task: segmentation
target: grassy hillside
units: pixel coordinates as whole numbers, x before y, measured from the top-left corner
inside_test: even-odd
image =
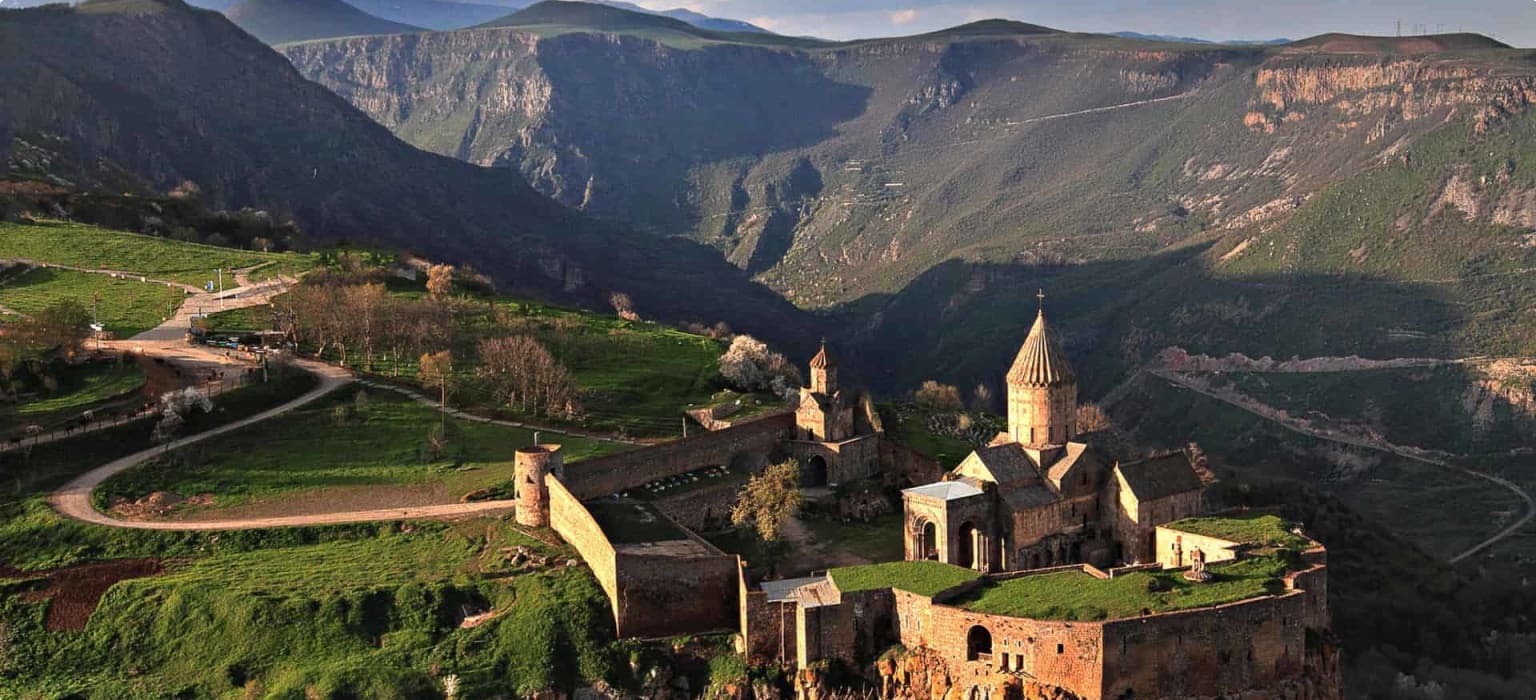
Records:
[[[270,45],[317,39],[378,34],[396,34],[423,31],[418,27],[389,21],[369,14],[341,0],[243,0],[223,12],[228,18],[247,32]]]
[[[0,222],[0,260],[18,258],[44,263],[92,269],[122,271],[197,286],[215,278],[217,269],[224,269],[226,289],[235,287],[231,270],[261,267],[257,274],[296,274],[313,266],[315,262],[303,255],[266,253],[191,243],[68,222],[42,221],[23,223]]]
[[[120,497],[133,500],[161,490],[188,497],[208,494],[210,498],[193,509],[199,513],[236,506],[278,508],[295,499],[336,504],[342,499],[381,506],[457,502],[463,495],[481,489],[510,486],[514,451],[533,442],[533,430],[449,418],[443,438],[435,432],[441,419],[437,410],[388,390],[343,391],[279,418],[234,433],[213,443],[166,455],[112,478],[97,494],[98,502],[107,506]],[[624,445],[545,433],[542,442],[560,442],[567,463],[624,449]]]
[[[88,311],[97,306],[99,320],[107,330],[120,337],[129,337],[154,327],[170,316],[187,294],[182,289],[161,284],[140,282],[136,279],[116,279],[105,275],[50,268],[31,268],[22,272],[0,273],[0,305],[20,314],[33,314],[61,301],[73,301]]]
[[[206,556],[170,566],[166,575],[122,582],[111,588],[82,632],[44,630],[45,603],[29,602],[34,585],[24,580],[2,586],[0,614],[16,643],[8,650],[3,688],[22,695],[72,693],[91,698],[153,697],[171,694],[216,696],[242,692],[271,697],[308,694],[377,697],[418,697],[440,693],[444,675],[458,676],[461,693],[472,696],[500,691],[527,694],[547,688],[569,687],[582,679],[619,679],[611,653],[601,644],[612,636],[606,601],[584,568],[506,573],[500,548],[518,546],[549,552],[549,547],[498,521],[474,520],[455,525],[411,524],[409,534],[384,525],[329,543]],[[467,610],[493,611],[499,614],[471,630],[458,627]]]

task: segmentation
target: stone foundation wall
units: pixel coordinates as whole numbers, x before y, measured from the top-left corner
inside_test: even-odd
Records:
[[[733,630],[739,614],[739,562],[734,555],[716,554],[691,557],[645,555],[621,550],[617,557],[617,623],[619,636],[648,638]]]
[[[878,440],[878,458],[881,471],[885,472],[898,485],[911,485],[931,483],[940,479],[945,469],[936,461],[910,448],[888,439]]]
[[[1133,696],[1137,698],[1231,696],[1247,691],[1275,688],[1303,676],[1306,650],[1306,597],[1298,593],[1275,598],[1267,598],[1200,610],[1159,614],[1104,624],[1104,697]]]
[[[752,421],[723,430],[706,432],[671,442],[583,461],[566,466],[566,484],[570,492],[583,499],[596,498],[635,488],[654,480],[713,466],[731,464],[736,458],[769,459],[778,452],[779,442],[793,436],[794,418],[793,414],[779,414]]]
[[[741,612],[741,631],[743,652],[749,664],[772,664],[782,661],[794,662],[798,657],[796,626],[796,604],[792,602],[768,602],[765,592],[749,590],[743,577],[739,592],[742,601]]]

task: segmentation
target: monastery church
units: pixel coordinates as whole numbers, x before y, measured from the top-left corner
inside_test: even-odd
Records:
[[[938,482],[903,490],[906,560],[934,560],[987,572],[1003,572],[1079,563],[1103,567],[1156,561],[1155,526],[1201,514],[1203,480],[1184,452],[1109,466],[1090,444],[1077,440],[1077,377],[1045,312],[1041,310],[1006,377],[1008,430],[972,453]]]

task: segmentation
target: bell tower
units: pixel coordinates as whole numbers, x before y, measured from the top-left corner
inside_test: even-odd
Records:
[[[837,363],[828,352],[824,338],[819,351],[810,362],[810,392],[831,396],[837,394]]]
[[[1014,441],[1029,447],[1042,447],[1065,444],[1076,436],[1077,380],[1054,330],[1047,322],[1043,309],[1043,289],[1036,297],[1041,301],[1037,317],[1006,378],[1009,432]]]

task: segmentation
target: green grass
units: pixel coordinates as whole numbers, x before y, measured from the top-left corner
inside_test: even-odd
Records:
[[[27,424],[41,425],[46,429],[77,417],[84,411],[135,393],[143,387],[145,382],[144,372],[134,363],[93,362],[88,364],[69,366],[57,376],[58,388],[51,394],[12,405],[0,405],[0,438],[16,434]]]
[[[365,402],[357,403],[356,388],[341,391],[291,413],[185,449],[120,474],[104,484],[97,498],[108,501],[116,495],[134,499],[159,490],[187,495],[214,494],[216,506],[225,506],[297,492],[348,486],[407,485],[441,481],[459,494],[510,482],[515,449],[533,442],[532,430],[448,418],[448,443],[440,455],[432,456],[427,437],[440,423],[439,411],[388,390],[368,390]],[[558,435],[567,463],[615,451],[623,446]]]
[[[928,427],[928,413],[910,405],[883,404],[881,408],[882,420],[888,435],[895,441],[933,459],[946,468],[957,465],[974,451],[975,446],[966,440],[933,432]]]
[[[812,533],[818,547],[834,551],[852,554],[874,562],[886,562],[900,560],[904,557],[902,514],[891,513],[874,518],[868,523],[855,522],[843,523],[835,519],[817,517],[804,519],[804,524]]]
[[[117,279],[104,275],[51,268],[35,268],[0,281],[0,305],[24,314],[34,314],[60,301],[72,300],[90,312],[99,294],[98,318],[105,328],[120,338],[126,338],[159,325],[186,296],[182,290],[155,283],[142,283],[135,280]]]
[[[0,695],[27,697],[151,698],[170,697],[436,697],[440,674],[460,676],[462,697],[525,696],[553,688],[569,689],[599,679],[623,684],[627,679],[610,647],[613,623],[602,593],[586,569],[558,567],[532,573],[504,571],[503,547],[525,546],[561,557],[567,553],[529,538],[504,520],[476,519],[454,524],[418,523],[357,526],[344,539],[286,546],[275,536],[262,549],[207,553],[185,563],[170,562],[166,575],[120,582],[105,595],[84,632],[47,632],[40,626],[46,606],[0,591],[0,625],[9,631],[7,654],[0,662]],[[458,628],[465,610],[495,610],[499,615],[473,629]],[[252,533],[220,533],[236,540]]]
[[[580,392],[582,416],[572,427],[639,437],[680,437],[686,408],[706,405],[723,384],[718,372],[718,360],[724,349],[719,341],[650,322],[626,320],[610,315],[554,307],[500,297],[489,303],[467,304],[459,319],[459,331],[453,348],[457,387],[449,400],[461,406],[495,407],[506,417],[542,424],[558,423],[546,417],[522,415],[506,407],[497,407],[484,382],[475,376],[477,340],[521,334],[536,338],[570,371]],[[362,366],[363,358],[352,356],[349,364],[420,388],[416,357],[376,358],[371,368]],[[263,308],[236,314],[214,314],[215,328],[252,330],[270,328],[270,315]],[[396,290],[395,294],[405,297],[420,296],[418,291]],[[333,351],[326,359],[340,359]]]
[[[1306,538],[1293,534],[1290,530],[1294,525],[1273,514],[1254,512],[1233,515],[1189,518],[1166,524],[1164,527],[1194,534],[1207,536],[1240,543],[1261,545],[1293,550],[1307,547],[1310,543]]]
[[[1284,587],[1279,578],[1286,571],[1286,564],[1278,557],[1264,556],[1208,567],[1216,577],[1214,581],[1198,584],[1185,581],[1179,572],[1134,572],[1104,581],[1078,570],[1020,577],[989,584],[952,603],[976,612],[1037,619],[1062,620],[1095,620],[1116,619],[1141,615],[1144,611],[1163,612],[1218,605],[1278,593]],[[1158,581],[1165,590],[1154,592],[1148,586]]]
[[[270,263],[257,274],[294,273],[314,267],[313,260],[303,255],[246,251],[111,230],[82,224],[50,221],[30,224],[0,222],[0,259],[17,258],[84,268],[127,271],[155,278],[199,286],[216,277],[216,269],[224,268],[226,289],[234,285],[230,271]]]
[[[980,574],[973,570],[933,561],[900,561],[869,565],[837,568],[828,571],[834,583],[843,593],[891,588],[898,589],[919,595],[930,596],[979,578]]]
[[[146,420],[81,435],[29,449],[14,450],[0,453],[0,504],[59,487],[76,476],[109,461],[153,446],[151,435],[154,423]],[[188,435],[239,420],[295,398],[313,388],[317,382],[312,374],[295,370],[291,372],[274,372],[272,381],[237,389],[216,398],[214,412],[193,414],[179,435]]]

